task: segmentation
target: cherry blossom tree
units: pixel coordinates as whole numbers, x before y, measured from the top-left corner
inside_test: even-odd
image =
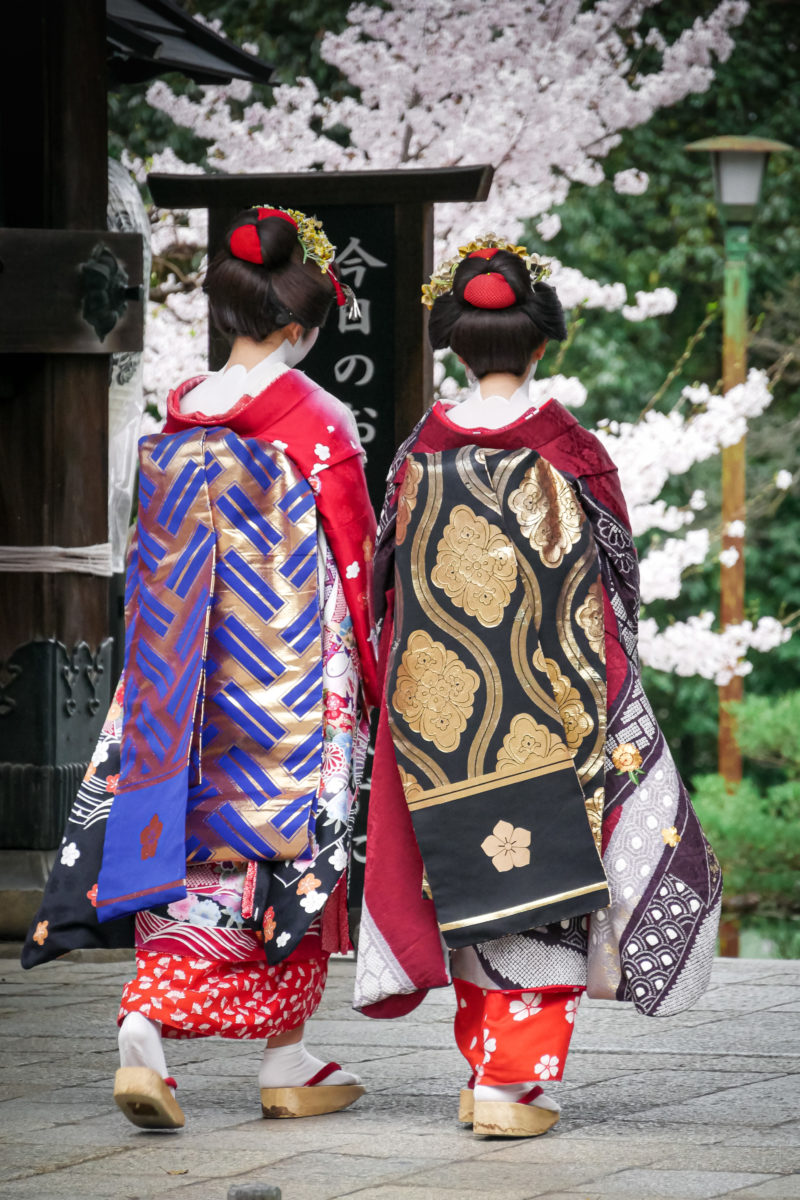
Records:
[[[492,228],[508,238],[520,238],[529,219],[545,242],[560,230],[560,218],[550,210],[564,201],[573,183],[594,186],[604,180],[603,160],[627,129],[643,124],[658,110],[711,86],[715,60],[724,61],[733,49],[732,30],[742,22],[748,6],[740,0],[723,0],[669,43],[656,26],[660,0],[492,0],[395,0],[383,5],[353,4],[344,33],[325,35],[321,56],[345,76],[357,93],[338,100],[323,96],[309,78],[276,88],[271,106],[253,100],[247,83],[204,88],[200,102],[176,94],[161,80],[148,89],[149,102],[209,142],[207,167],[228,172],[444,167],[489,161],[496,167],[491,196],[483,205],[439,205],[436,215],[439,253]],[[723,396],[685,388],[681,407],[671,413],[649,412],[639,421],[597,429],[619,469],[637,535],[658,529],[673,534],[642,557],[642,586],[644,602],[678,596],[683,569],[706,561],[716,541],[709,530],[688,528],[705,503],[697,495],[681,510],[658,499],[666,481],[739,439],[750,420],[762,413],[771,399],[763,374],[752,371],[747,383]],[[649,619],[642,626],[642,657],[648,664],[672,671],[690,670],[720,682],[751,668],[743,657],[749,647],[768,650],[789,635],[771,618],[716,633],[709,613],[661,630]],[[174,275],[167,277],[148,329],[147,373],[161,395],[166,358],[172,374],[185,377],[204,369],[204,298]],[[551,277],[566,308],[619,309],[628,320],[641,321],[671,311],[677,299],[668,287],[636,294],[631,304],[624,282],[601,284],[554,258]],[[155,213],[154,251],[166,259],[181,247],[205,244],[202,216]],[[587,395],[581,381],[556,376],[536,386],[577,407]],[[620,194],[639,195],[648,187],[648,176],[634,165],[616,174],[612,184]],[[168,151],[149,164],[153,170],[199,170]],[[129,163],[141,177],[144,165]]]

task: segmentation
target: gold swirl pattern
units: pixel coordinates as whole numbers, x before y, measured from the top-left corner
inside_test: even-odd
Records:
[[[517,575],[516,558],[512,544],[503,532],[491,526],[485,517],[476,514],[464,504],[452,508],[449,521],[438,544],[436,562],[431,574],[432,584],[443,589],[449,598],[469,616],[474,617],[485,627],[495,627],[501,623],[504,611],[516,587]]]
[[[392,704],[395,711],[404,718],[410,728],[445,753],[456,749],[473,711],[474,694],[480,682],[478,674],[465,666],[454,651],[447,650],[441,642],[436,642],[425,631],[417,630],[410,635],[398,669]]]
[[[423,796],[423,789],[417,777],[398,764],[398,768],[405,797],[407,802],[411,802]]]
[[[406,473],[398,497],[396,523],[396,542],[400,546],[404,541],[410,518],[416,504],[418,489],[423,476],[423,466],[409,457],[407,461]]]
[[[569,483],[543,459],[539,458],[525,474],[519,487],[512,492],[508,501],[510,509],[514,512],[521,529],[546,567],[559,567],[566,553],[579,541],[585,516]]]
[[[519,771],[520,766],[533,769],[568,760],[571,753],[560,739],[543,725],[538,723],[530,714],[518,714],[512,719],[509,732],[504,737],[502,747],[498,755],[496,771],[500,774],[513,774]]]
[[[584,631],[592,651],[597,654],[601,661],[605,663],[605,644],[604,613],[601,582],[599,577],[589,588],[585,601],[577,610],[575,616],[578,625]]]
[[[604,787],[597,787],[592,795],[585,798],[585,805],[590,828],[599,853],[601,852],[602,840],[602,823],[604,807]]]
[[[539,670],[546,673],[550,681],[564,728],[567,744],[573,756],[583,741],[594,728],[594,721],[586,711],[577,689],[573,687],[568,678],[560,672],[558,664],[552,659],[545,657],[540,647],[533,654],[533,664]]]

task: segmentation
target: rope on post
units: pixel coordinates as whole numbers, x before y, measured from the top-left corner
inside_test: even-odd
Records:
[[[111,577],[113,573],[111,542],[88,546],[69,548],[54,546],[0,546],[0,572],[15,573],[56,573],[69,572]]]

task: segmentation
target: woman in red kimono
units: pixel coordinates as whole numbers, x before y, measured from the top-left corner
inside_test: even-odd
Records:
[[[431,306],[430,337],[434,349],[450,348],[465,362],[474,384],[460,404],[434,404],[396,455],[379,529],[375,563],[376,608],[383,621],[379,667],[383,690],[370,796],[365,889],[360,930],[355,1004],[370,1017],[395,1017],[410,1011],[430,988],[454,982],[457,1001],[455,1037],[472,1075],[460,1098],[459,1118],[481,1135],[528,1136],[544,1133],[559,1120],[559,1105],[542,1087],[561,1080],[581,994],[631,1001],[647,1015],[668,1015],[690,1005],[706,986],[713,958],[721,892],[720,869],[703,835],[641,686],[636,647],[638,580],[636,555],[614,465],[599,442],[554,398],[537,407],[529,383],[548,341],[566,337],[562,306],[524,250],[489,235],[438,270],[422,295]]]
[[[331,267],[333,249],[316,221],[297,212],[259,207],[237,217],[205,280],[213,321],[232,343],[229,362],[218,374],[189,380],[170,393],[165,431],[140,442],[139,508],[128,576],[125,674],[66,830],[61,860],[30,935],[43,960],[76,945],[75,925],[86,926],[90,945],[135,917],[136,976],[124,989],[119,1017],[120,1064],[114,1098],[128,1119],[142,1127],[175,1128],[184,1124],[161,1038],[224,1036],[265,1042],[259,1080],[264,1117],[301,1116],[343,1109],[364,1093],[359,1078],[307,1052],[302,1030],[323,996],[329,953],[349,949],[344,872],[348,860],[352,796],[366,747],[368,709],[377,696],[369,595],[375,527],[354,419],[343,405],[295,368],[315,341],[332,305],[349,302]],[[93,915],[63,911],[65,890],[79,877]],[[88,832],[104,828],[100,849]],[[38,960],[30,944],[26,966]]]

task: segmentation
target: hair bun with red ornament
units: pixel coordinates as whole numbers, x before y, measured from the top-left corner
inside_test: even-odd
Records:
[[[289,213],[279,209],[267,207],[249,209],[228,235],[228,246],[231,254],[240,260],[275,270],[287,265],[298,243],[298,222]]]
[[[484,272],[473,277],[466,284],[462,293],[463,299],[474,308],[496,310],[512,307],[517,301],[517,297],[513,289],[505,277],[500,272]]]
[[[533,351],[548,340],[563,341],[567,334],[563,310],[554,289],[540,278],[546,268],[522,247],[497,243],[500,239],[488,236],[459,249],[459,255],[439,266],[423,290],[423,303],[431,309],[428,327],[429,340],[434,350],[450,349],[465,361],[479,378],[490,371],[501,370],[518,376],[528,369]]]

